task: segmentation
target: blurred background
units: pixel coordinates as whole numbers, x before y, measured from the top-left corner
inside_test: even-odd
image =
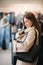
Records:
[[[23,29],[24,23],[23,23],[23,16],[24,16],[25,11],[32,12],[35,16],[39,24],[41,29],[40,46],[42,48],[40,49],[39,60],[38,60],[38,65],[43,65],[43,0],[0,0],[0,26],[1,26],[1,21],[3,18],[4,15],[2,15],[7,13],[7,14],[10,14],[10,17],[9,16],[7,17],[6,21],[9,21],[11,25],[12,24],[12,25],[14,24],[16,26],[16,31],[14,33],[15,34],[17,31],[20,31],[20,29]],[[0,54],[0,65],[3,65],[4,64],[4,65],[12,65],[13,62],[13,45],[11,44],[11,27],[10,26],[0,27],[0,52],[1,54]],[[4,44],[6,48],[6,49],[3,50],[2,46],[3,46],[3,43],[6,43]],[[8,58],[9,60],[8,62],[7,59],[6,60],[4,60],[4,57],[6,56],[6,58]],[[15,22],[13,24],[11,22]],[[14,39],[14,36],[13,36],[13,39]],[[3,40],[5,41],[3,42]],[[12,17],[12,16],[14,16]],[[9,49],[9,48],[11,48]],[[2,23],[3,24],[3,23]],[[14,29],[15,30],[15,29]],[[6,62],[5,62],[6,61]]]

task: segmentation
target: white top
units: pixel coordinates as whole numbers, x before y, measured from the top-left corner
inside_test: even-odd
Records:
[[[2,18],[0,21],[0,27],[2,27],[4,23],[4,19]]]
[[[15,51],[20,52],[26,52],[31,48],[34,43],[35,37],[35,32],[34,27],[30,27],[30,28],[25,30],[25,32],[28,32],[28,36],[27,37],[23,43],[18,43],[14,40],[15,43],[13,44],[17,43],[17,50]],[[39,38],[38,37],[39,37],[39,33],[37,29],[36,28],[37,33],[37,39],[36,44],[40,43],[39,42]],[[17,38],[19,36],[17,32],[16,37]]]

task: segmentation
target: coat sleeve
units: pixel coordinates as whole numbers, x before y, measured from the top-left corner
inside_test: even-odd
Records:
[[[32,30],[28,33],[28,35],[25,41],[23,42],[25,43],[20,44],[22,43],[17,43],[17,49],[20,49],[28,51],[32,46],[34,44],[35,36],[35,32],[36,31]]]

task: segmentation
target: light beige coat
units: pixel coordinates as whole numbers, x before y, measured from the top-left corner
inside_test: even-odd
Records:
[[[18,43],[14,40],[15,43],[14,43],[15,45],[13,45],[14,47],[13,50],[15,52],[16,51],[16,52],[27,52],[32,46],[34,44],[34,40],[35,40],[35,30],[34,30],[34,27],[31,27],[28,29],[25,30],[25,32],[28,32],[28,35],[26,39],[22,45],[21,43]],[[34,63],[27,63],[27,62],[23,62],[23,61],[17,60],[17,64],[16,65],[36,65],[37,62],[37,60]],[[39,39],[38,39],[39,34],[38,31],[36,30],[37,31],[37,41],[36,41],[37,44],[39,43]],[[16,38],[18,38],[19,37],[18,33],[16,34]],[[16,49],[14,50],[15,47],[17,47],[17,50]],[[17,44],[16,43],[17,43]]]

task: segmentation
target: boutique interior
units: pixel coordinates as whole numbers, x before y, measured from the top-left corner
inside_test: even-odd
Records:
[[[14,62],[14,48],[13,48],[14,45],[13,45],[13,39],[14,39],[14,36],[12,35],[13,33],[12,32],[12,29],[11,26],[13,26],[13,24],[15,25],[14,32],[20,31],[21,29],[23,29],[24,23],[23,23],[23,17],[25,13],[26,12],[28,11],[28,12],[32,12],[35,16],[36,17],[37,21],[39,24],[41,29],[41,35],[40,35],[40,47],[42,48],[40,50],[39,58],[37,63],[37,65],[43,65],[43,0],[0,0],[0,65],[13,65]],[[10,17],[10,18],[6,19],[7,21],[9,21],[8,23],[12,24],[10,27],[9,25],[4,26],[7,22],[4,22],[4,20],[2,20],[4,15],[7,15],[8,14],[8,17],[10,15],[11,16],[12,13],[12,16],[14,16],[14,23],[13,24],[11,23],[13,19],[13,17]],[[9,19],[10,19],[10,20]],[[18,65],[19,65],[19,64]]]

